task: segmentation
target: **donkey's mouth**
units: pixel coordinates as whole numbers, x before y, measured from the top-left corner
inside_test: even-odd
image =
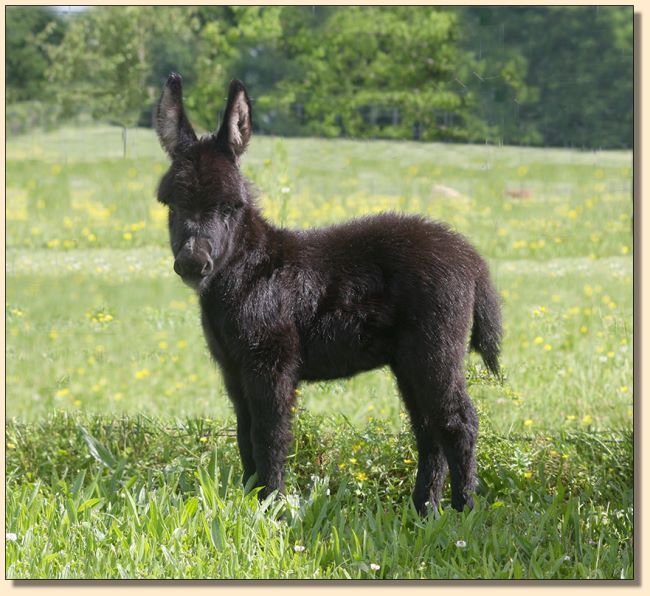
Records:
[[[211,276],[191,275],[187,275],[185,276],[181,276],[183,283],[197,292],[201,293],[205,291],[210,284]]]
[[[182,281],[191,288],[196,290],[200,288],[201,282],[205,280],[205,277],[198,275],[186,275],[181,277]]]

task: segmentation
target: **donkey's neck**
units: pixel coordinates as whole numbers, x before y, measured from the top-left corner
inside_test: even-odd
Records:
[[[240,248],[246,252],[239,257],[246,259],[251,252],[257,253],[261,259],[269,259],[272,263],[276,258],[280,247],[277,243],[283,231],[275,226],[265,218],[255,203],[252,202],[245,207],[242,221],[238,230],[238,244]]]
[[[245,207],[241,219],[233,230],[230,239],[229,254],[216,273],[211,284],[211,288],[223,296],[232,295],[241,295],[242,287],[251,286],[258,279],[270,276],[275,268],[281,263],[285,231],[276,227],[268,221],[254,204],[250,204]]]

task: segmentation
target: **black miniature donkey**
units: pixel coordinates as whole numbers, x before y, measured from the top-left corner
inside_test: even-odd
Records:
[[[450,473],[453,508],[473,507],[472,493],[475,487],[475,447],[479,420],[465,388],[464,365],[467,338],[492,372],[498,375],[501,334],[500,305],[485,262],[464,238],[441,225],[416,216],[387,213],[325,228],[301,231],[278,228],[263,218],[238,165],[252,135],[251,102],[242,82],[231,82],[222,124],[217,132],[198,139],[183,110],[181,76],[172,72],[165,84],[153,120],[162,145],[171,158],[171,165],[160,181],[157,199],[169,207],[169,229],[176,273],[199,294],[204,334],[211,353],[219,365],[237,416],[237,435],[245,484],[255,474],[261,498],[284,488],[284,467],[291,436],[291,420],[298,381],[340,378],[385,365],[393,370],[414,430],[419,457],[413,501],[421,515],[439,504],[447,467]]]

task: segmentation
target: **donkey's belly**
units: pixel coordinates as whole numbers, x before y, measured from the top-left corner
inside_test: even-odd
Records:
[[[391,350],[391,343],[387,337],[375,337],[362,342],[357,339],[351,338],[333,340],[313,339],[304,346],[300,371],[300,378],[304,380],[326,380],[352,376],[357,373],[373,369],[385,365],[389,361]]]

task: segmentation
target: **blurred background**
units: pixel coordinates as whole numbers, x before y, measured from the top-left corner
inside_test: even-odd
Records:
[[[166,208],[155,200],[156,185],[169,163],[151,127],[152,110],[169,71],[181,72],[190,120],[202,132],[217,127],[230,79],[243,79],[252,95],[255,134],[241,166],[258,191],[259,206],[271,222],[292,227],[320,226],[387,210],[415,213],[440,220],[467,236],[489,262],[502,299],[506,329],[503,362],[509,385],[497,386],[487,379],[473,355],[468,357],[468,383],[485,421],[503,432],[574,426],[607,429],[632,425],[632,247],[633,19],[632,7],[429,7],[215,6],[187,7],[8,7],[6,11],[6,107],[7,413],[36,420],[55,410],[225,417],[232,412],[201,334],[196,296],[174,275],[168,241]],[[303,406],[330,413],[333,405],[356,424],[374,416],[399,429],[404,415],[390,371],[381,369],[346,381],[305,385]]]
[[[151,125],[151,111],[167,74],[174,69],[184,76],[188,112],[195,125],[209,131],[216,126],[228,81],[236,77],[246,82],[254,101],[256,131],[274,135],[433,140],[599,149],[632,147],[633,37],[632,6],[371,7],[287,6],[109,7],[8,7],[6,11],[6,86],[8,135],[15,135],[36,128],[52,128],[64,122],[106,122],[125,128]]]

